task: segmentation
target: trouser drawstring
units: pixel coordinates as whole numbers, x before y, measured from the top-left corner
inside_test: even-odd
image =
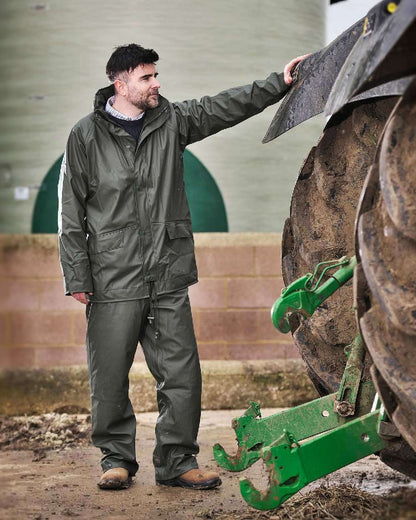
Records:
[[[157,294],[153,280],[149,284],[149,295],[150,305],[149,314],[147,318],[154,329],[155,339],[157,341],[160,337],[160,332],[158,328],[158,310],[157,306],[158,300]]]

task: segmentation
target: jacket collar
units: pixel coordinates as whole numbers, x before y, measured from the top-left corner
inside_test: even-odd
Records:
[[[94,112],[101,115],[105,117],[105,119],[110,120],[105,109],[106,104],[108,99],[115,94],[114,84],[112,84],[97,91],[94,101]],[[160,116],[167,108],[169,103],[167,99],[160,95],[159,96],[159,105],[155,108],[146,110],[146,115],[143,123],[147,126]]]

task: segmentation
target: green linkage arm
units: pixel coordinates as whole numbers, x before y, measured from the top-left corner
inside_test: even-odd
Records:
[[[288,428],[299,441],[343,425],[347,421],[353,419],[349,417],[344,417],[337,413],[335,406],[337,402],[338,395],[334,393],[328,395],[267,417],[261,418],[260,407],[257,403],[252,402],[243,416],[233,419],[232,426],[235,431],[238,447],[236,455],[229,455],[220,444],[215,444],[213,451],[214,457],[219,466],[227,470],[235,472],[244,470],[258,460],[261,456],[262,448],[271,444]],[[375,392],[373,383],[369,381],[362,385],[356,411],[359,416],[370,412]]]
[[[269,474],[270,487],[262,492],[258,491],[247,478],[240,479],[240,491],[245,501],[252,507],[262,510],[269,510],[277,507],[309,483],[373,453],[379,451],[385,447],[385,443],[378,434],[379,409],[354,420],[350,421],[335,429],[299,444],[291,433],[286,432],[271,445],[266,447],[262,451],[262,456]]]

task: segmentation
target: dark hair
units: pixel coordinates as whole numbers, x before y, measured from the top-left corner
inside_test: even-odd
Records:
[[[159,58],[158,54],[152,49],[146,49],[139,45],[135,44],[127,44],[129,45],[120,46],[115,49],[107,63],[106,68],[106,73],[110,81],[113,82],[120,73],[124,72],[128,72],[135,69],[138,65],[145,64],[154,64]]]

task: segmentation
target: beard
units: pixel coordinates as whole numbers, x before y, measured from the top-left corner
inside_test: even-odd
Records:
[[[132,104],[139,109],[144,111],[150,109],[157,107],[159,104],[159,94],[149,94],[147,95],[142,95],[138,98],[127,97],[127,100]]]

